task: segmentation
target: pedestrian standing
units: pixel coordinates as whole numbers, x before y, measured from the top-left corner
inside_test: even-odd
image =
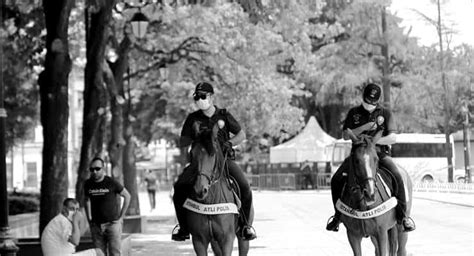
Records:
[[[90,227],[91,235],[95,246],[102,249],[109,256],[121,256],[121,239],[123,219],[130,202],[130,194],[121,184],[105,174],[104,163],[103,159],[96,157],[91,162],[90,167],[91,177],[85,183],[84,188],[86,200],[86,214]],[[123,197],[123,204],[120,204],[120,197]]]
[[[151,210],[155,209],[156,205],[156,197],[157,183],[157,179],[155,175],[152,170],[147,170],[146,172],[144,181],[146,182],[147,191],[148,193]]]

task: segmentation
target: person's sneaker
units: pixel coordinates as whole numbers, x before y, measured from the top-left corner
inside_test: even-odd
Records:
[[[333,216],[331,216],[328,221],[326,228],[326,230],[331,231],[338,232],[340,223],[339,219]]]
[[[179,224],[177,225],[176,225],[172,232],[172,240],[177,241],[185,241],[185,240],[190,238],[189,232],[185,231],[185,230],[180,228]]]
[[[414,231],[416,228],[416,226],[413,220],[409,217],[404,217],[402,221],[402,225],[404,229],[403,231],[406,232]]]
[[[256,232],[255,231],[253,227],[248,225],[246,225],[238,229],[238,235],[244,240],[249,241],[257,238]]]

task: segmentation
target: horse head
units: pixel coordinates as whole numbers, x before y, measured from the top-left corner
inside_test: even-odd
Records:
[[[217,124],[211,129],[207,129],[201,130],[198,124],[194,126],[195,141],[191,153],[192,158],[191,161],[197,168],[197,177],[194,186],[194,191],[198,200],[203,201],[209,195],[210,187],[218,181],[221,175],[219,171],[222,169],[223,161],[223,155],[217,138],[218,128]]]
[[[381,138],[382,132],[380,131],[373,137],[363,134],[356,136],[349,128],[348,133],[353,143],[352,158],[353,169],[352,172],[357,187],[359,188],[368,206],[375,202],[375,183],[378,164],[378,158],[375,146],[377,141]]]

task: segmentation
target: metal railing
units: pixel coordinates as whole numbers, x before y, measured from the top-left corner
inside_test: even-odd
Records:
[[[271,174],[268,173],[264,174],[247,174],[247,178],[249,182],[252,189],[257,190],[289,190],[312,189],[330,189],[330,184],[331,174],[321,173],[323,174],[315,174],[307,175],[291,173],[281,173]]]
[[[422,192],[440,192],[455,193],[459,193],[474,194],[474,184],[470,183],[451,183],[429,182],[418,182],[420,183],[415,183],[413,187],[413,191]]]

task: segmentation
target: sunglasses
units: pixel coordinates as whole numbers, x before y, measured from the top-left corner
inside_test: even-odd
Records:
[[[200,99],[205,100],[207,98],[207,94],[195,94],[193,97],[195,101],[198,101]]]
[[[103,168],[101,167],[90,167],[89,170],[90,172],[99,171]]]

